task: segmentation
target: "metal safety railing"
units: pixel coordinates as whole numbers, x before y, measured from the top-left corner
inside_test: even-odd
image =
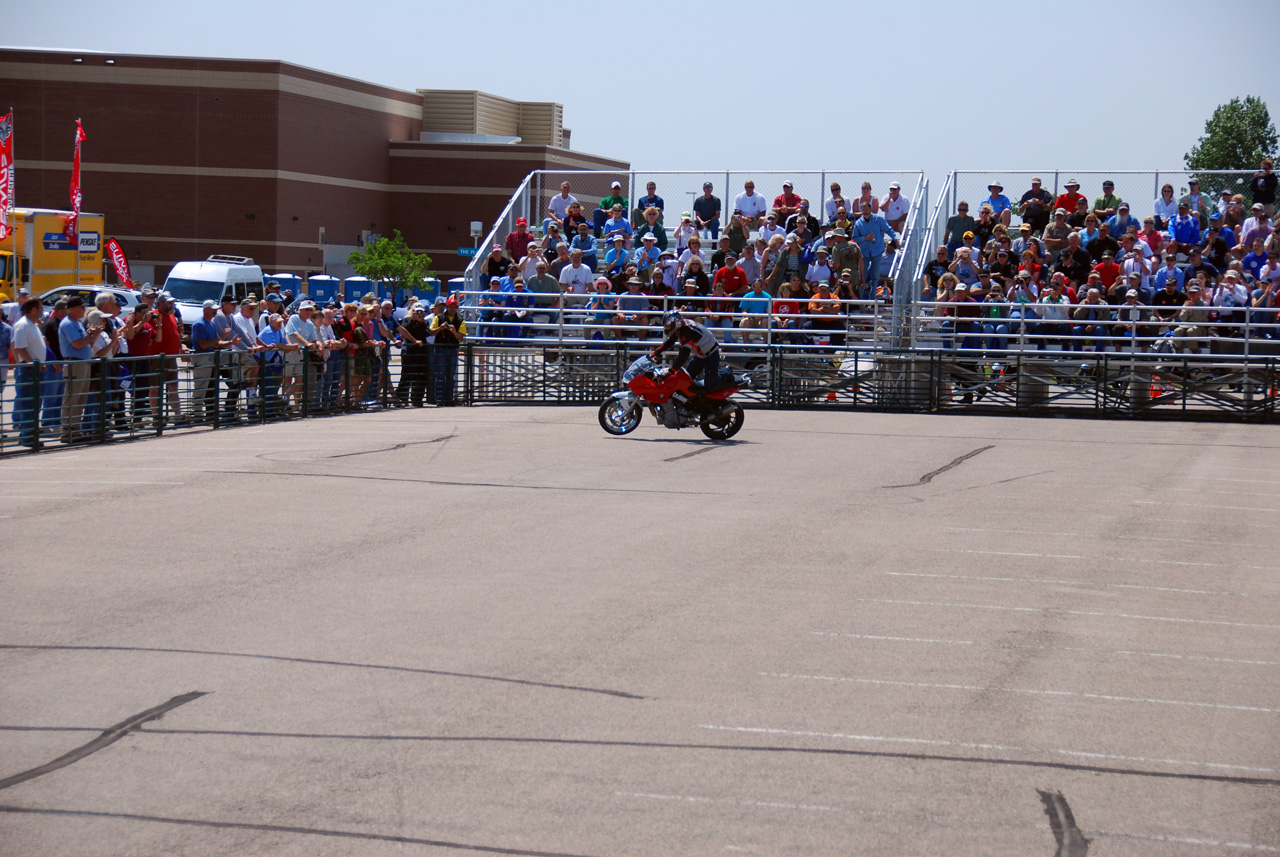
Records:
[[[593,404],[622,386],[621,377],[632,361],[659,344],[652,339],[477,341],[407,350],[380,361],[348,355],[322,363],[306,358],[295,364],[259,364],[256,375],[228,352],[215,352],[209,362],[131,358],[20,364],[0,368],[14,373],[0,406],[0,454],[152,436],[190,428],[213,429],[395,406],[500,403]],[[1077,351],[1054,350],[1050,334],[1035,334],[1047,347],[1003,348],[979,340],[986,334],[957,328],[949,347],[912,350],[886,349],[858,341],[832,342],[824,330],[804,330],[800,342],[777,338],[770,344],[730,341],[721,345],[722,364],[735,368],[746,381],[738,398],[752,407],[821,408],[907,412],[958,412],[1192,419],[1228,418],[1275,421],[1280,393],[1280,336],[1216,337],[1198,354],[1143,350],[1142,345],[1119,351],[1088,344]]]

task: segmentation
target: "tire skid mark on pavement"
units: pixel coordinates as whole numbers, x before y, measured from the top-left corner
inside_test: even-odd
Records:
[[[1037,759],[804,746],[702,743],[599,739],[457,735],[388,735],[321,733],[289,733],[231,730],[142,728],[135,735],[207,736],[279,739],[457,744],[497,744],[590,747],[684,751],[830,756],[1036,768],[1150,778],[1199,781],[1256,786],[1280,787],[1280,778],[1225,774],[1170,771]],[[1120,756],[1082,751],[1041,750],[1000,745],[798,731],[792,730],[698,724],[697,729],[804,737],[814,737],[947,747],[1064,755],[1087,759],[1124,761],[1264,772],[1273,770],[1226,764]],[[56,727],[5,727],[11,730],[56,731]],[[80,727],[69,727],[64,731],[85,731]]]
[[[151,720],[157,719],[169,711],[201,697],[208,693],[195,691],[174,697],[164,703],[134,715],[106,729],[95,739],[47,763],[10,776],[0,780],[0,791],[66,767],[113,744]]]
[[[917,487],[928,484],[937,476],[947,472],[964,462],[996,447],[994,443],[973,450],[957,457],[947,464],[920,477],[916,482],[900,485],[889,485],[880,487],[887,489]]]
[[[245,475],[257,477],[304,477],[334,479],[351,479],[432,485],[451,487],[492,488],[522,490],[533,490],[604,493],[703,496],[728,496],[723,492],[685,491],[666,489],[643,489],[611,488],[592,486],[565,486],[455,481],[421,479],[353,474],[341,474],[329,472],[310,473],[271,471],[220,470],[216,471],[200,471],[206,473],[219,473],[229,475]]]
[[[267,660],[328,666],[400,672],[489,681],[561,690],[599,694],[629,699],[643,700],[647,697],[621,691],[553,683],[524,679],[402,666],[338,661],[253,653],[227,652],[173,648],[138,647],[102,645],[15,644],[0,644],[0,650],[71,651],[132,652],[194,655]]]

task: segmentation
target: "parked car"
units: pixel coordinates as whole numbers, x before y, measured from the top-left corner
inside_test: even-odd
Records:
[[[123,313],[131,313],[132,307],[140,303],[139,292],[130,289],[108,286],[69,285],[53,289],[40,296],[41,301],[44,305],[43,314],[47,316],[52,310],[54,303],[60,299],[78,295],[83,298],[86,307],[91,309],[98,295],[103,292],[108,292],[114,295]]]

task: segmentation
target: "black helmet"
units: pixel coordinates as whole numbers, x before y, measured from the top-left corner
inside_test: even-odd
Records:
[[[665,312],[663,316],[663,325],[664,331],[668,334],[673,333],[681,327],[683,323],[683,318],[679,310],[672,309]]]

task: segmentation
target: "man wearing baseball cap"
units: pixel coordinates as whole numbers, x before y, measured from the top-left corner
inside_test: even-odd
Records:
[[[519,259],[526,255],[528,243],[537,239],[528,231],[526,218],[520,216],[516,221],[516,229],[507,236],[504,243],[504,249],[507,256],[511,259]]]
[[[897,181],[890,183],[887,195],[880,200],[880,213],[887,220],[894,231],[899,232],[903,230],[910,207],[910,200],[901,194],[900,185]]]
[[[621,181],[615,180],[611,183],[609,195],[601,198],[599,206],[600,210],[604,212],[609,212],[614,206],[620,206],[625,214],[628,209],[628,199],[623,195]]]
[[[1052,209],[1053,197],[1042,185],[1042,179],[1038,176],[1031,178],[1031,188],[1023,194],[1019,202],[1018,211],[1024,222],[1031,224],[1033,231],[1040,232],[1046,228],[1050,221],[1050,213]],[[1064,212],[1064,218],[1069,212]]]
[[[1102,194],[1094,199],[1093,210],[1098,217],[1099,221],[1104,221],[1117,214],[1122,199],[1114,194],[1114,182],[1107,178],[1102,185]]]
[[[430,357],[434,399],[437,406],[451,406],[455,404],[457,362],[459,345],[465,341],[467,331],[465,321],[460,314],[457,295],[453,295],[446,300],[442,313],[433,314],[430,325],[434,346]]]
[[[703,195],[695,200],[692,205],[695,227],[700,232],[704,230],[708,232],[711,239],[717,240],[720,228],[721,204],[720,199],[712,194],[713,188],[712,182],[708,181],[703,183]]]

